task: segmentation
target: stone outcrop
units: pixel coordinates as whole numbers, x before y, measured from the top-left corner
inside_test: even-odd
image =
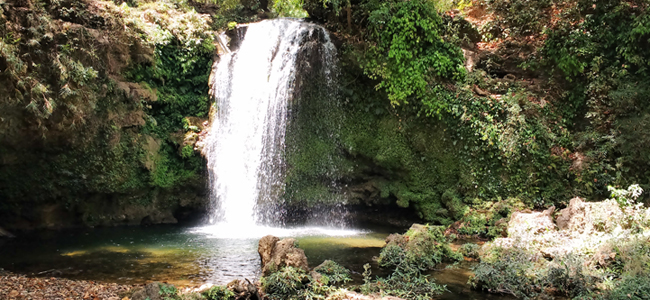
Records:
[[[508,224],[508,236],[512,238],[521,237],[542,233],[546,231],[556,230],[556,226],[553,220],[553,212],[555,211],[555,207],[553,206],[544,211],[528,213],[517,212],[513,213]]]
[[[296,247],[295,245],[296,241],[292,238],[283,239],[281,240],[274,236],[268,235],[259,240],[258,253],[260,254],[263,276],[266,276],[278,270],[282,267],[289,266],[302,269],[308,272],[309,270],[307,259],[303,250]]]
[[[618,204],[614,201],[609,201],[586,203],[580,197],[571,199],[569,206],[559,212],[556,223],[559,229],[582,234],[588,234],[594,231],[610,231],[614,226],[615,221],[623,218],[623,213]]]

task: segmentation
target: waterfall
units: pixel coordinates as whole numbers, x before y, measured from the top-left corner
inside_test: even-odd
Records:
[[[302,70],[296,69],[306,44],[315,49],[309,50],[320,56],[321,71],[329,81],[323,86],[330,86],[335,66],[336,51],[325,29],[317,25],[298,20],[286,19],[275,19],[247,25],[246,33],[237,50],[223,53],[211,77],[212,94],[215,99],[217,111],[212,123],[204,152],[208,162],[211,201],[214,205],[210,223],[226,224],[232,228],[249,228],[265,218],[266,211],[259,209],[261,203],[274,203],[283,194],[284,188],[283,172],[285,168],[284,160],[285,138],[291,103],[298,91],[296,80]]]

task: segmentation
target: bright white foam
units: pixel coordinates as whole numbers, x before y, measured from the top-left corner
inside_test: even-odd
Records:
[[[229,239],[259,239],[267,235],[273,235],[281,238],[286,237],[319,236],[326,236],[330,237],[341,236],[353,236],[368,233],[367,231],[350,229],[345,229],[325,227],[308,227],[286,228],[271,227],[258,225],[249,225],[244,228],[240,225],[225,223],[216,223],[218,224],[194,228],[190,232],[195,233],[206,234],[208,238]]]
[[[261,229],[269,227],[251,227],[252,224],[264,222],[273,212],[261,211],[260,204],[273,205],[279,202],[285,187],[283,172],[286,167],[284,161],[286,127],[289,113],[288,104],[293,98],[300,50],[306,40],[316,40],[321,32],[325,40],[320,45],[325,74],[330,78],[335,64],[336,50],[323,27],[297,20],[277,19],[250,24],[238,51],[222,55],[212,76],[212,92],[217,105],[217,111],[208,136],[204,153],[207,159],[210,179],[210,197],[214,207],[210,223],[224,223],[215,226],[214,232],[220,231],[219,236],[237,236],[249,230],[275,232],[281,229]]]

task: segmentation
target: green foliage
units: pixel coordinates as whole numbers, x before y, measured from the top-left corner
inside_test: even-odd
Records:
[[[203,170],[203,161],[199,158],[192,156],[183,157],[187,159],[183,159],[178,156],[177,152],[172,145],[166,143],[163,144],[154,161],[154,167],[151,173],[151,185],[165,188],[169,188],[189,183],[198,180],[199,170]]]
[[[211,103],[208,94],[208,80],[214,48],[210,39],[196,39],[197,46],[189,48],[183,45],[177,40],[165,45],[158,45],[155,52],[155,65],[139,64],[128,72],[127,77],[136,82],[145,82],[156,91],[158,100],[151,104],[152,108],[149,113],[155,122],[149,121],[146,128],[162,137],[183,127],[183,118],[188,115],[202,117],[206,116]]]
[[[194,154],[194,149],[192,145],[185,145],[181,150],[181,157],[185,158],[189,158],[193,156]]]
[[[0,101],[0,139],[5,146],[0,151],[16,158],[14,165],[0,167],[0,196],[11,204],[7,206],[15,210],[21,201],[62,203],[68,209],[83,212],[82,219],[92,225],[102,223],[101,216],[85,213],[94,208],[101,210],[101,200],[87,199],[90,195],[113,194],[123,203],[124,194],[137,194],[125,201],[129,204],[151,205],[157,187],[171,188],[191,184],[204,165],[200,157],[194,156],[183,159],[172,144],[169,133],[178,127],[177,113],[192,115],[208,114],[207,73],[212,60],[209,20],[195,12],[186,2],[160,0],[131,6],[104,2],[90,10],[84,1],[55,1],[49,5],[39,2],[26,2],[18,5],[34,5],[27,14],[16,15],[0,25],[0,65],[8,64],[1,76]],[[140,83],[122,82],[127,64],[133,68],[125,76],[135,80],[135,70],[146,70],[152,74],[137,79]],[[167,197],[160,197],[156,205],[169,205]],[[28,141],[23,136],[39,136]],[[30,30],[15,31],[22,26]],[[144,119],[149,124],[141,128]]]
[[[260,279],[261,285],[266,297],[273,300],[296,299],[308,299],[312,300],[319,299],[323,300],[332,297],[336,298],[336,294],[341,292],[336,286],[346,283],[351,280],[349,270],[332,261],[327,260],[322,264],[315,268],[314,271],[320,274],[320,277],[313,278],[303,270],[299,268],[289,267],[284,267],[273,273]]]
[[[397,271],[385,278],[379,278],[376,283],[377,288],[382,292],[380,293],[410,300],[425,300],[434,298],[447,290],[445,286],[437,285],[429,276],[418,274],[404,273]]]
[[[158,285],[160,289],[159,292],[160,295],[162,300],[179,300],[180,298],[178,289],[176,287],[172,285],[159,283]]]
[[[582,253],[572,252],[565,255],[556,257],[550,262],[536,257],[537,253],[519,246],[509,247],[497,247],[489,248],[481,258],[481,262],[473,269],[474,275],[469,282],[475,287],[479,287],[494,293],[504,293],[527,299],[545,295],[562,294],[575,299],[623,299],[623,297],[639,297],[648,286],[647,275],[650,268],[648,247],[640,246],[647,239],[639,240],[632,239],[628,241],[623,239],[611,242],[620,244],[615,262],[618,266],[611,266],[606,269],[597,269],[590,260],[594,259],[589,256],[594,254],[587,249],[577,251],[587,251]]]
[[[431,269],[444,260],[449,261],[455,261],[462,260],[462,255],[451,250],[448,243],[450,238],[444,236],[445,227],[439,226],[426,226],[412,228],[402,236],[396,234],[389,237],[390,242],[381,250],[378,262],[381,267],[392,269],[392,273],[384,278],[378,278],[374,283],[370,279],[369,268],[365,268],[364,277],[364,284],[361,288],[362,292],[367,293],[378,291],[382,293],[407,299],[429,299],[444,292],[446,288],[435,283],[425,272]]]
[[[289,267],[283,267],[278,271],[271,274],[260,279],[262,288],[267,297],[272,300],[294,300],[303,299],[303,294],[310,280],[310,276],[303,270],[299,268]]]
[[[274,0],[272,8],[273,12],[280,17],[285,17],[304,18],[308,17],[308,13],[302,8],[303,4],[303,0]]]
[[[11,20],[0,27],[0,59],[6,63],[3,72],[6,88],[2,98],[6,109],[23,108],[30,113],[30,122],[36,122],[43,135],[51,125],[46,120],[54,114],[63,116],[58,125],[63,128],[74,127],[69,124],[80,123],[96,104],[97,79],[99,75],[97,68],[95,49],[83,42],[91,34],[85,29],[70,29],[60,33],[53,24],[53,20],[42,3],[37,3],[26,17],[29,30],[14,31],[16,19]]]
[[[330,260],[327,260],[313,270],[318,273],[319,273],[323,276],[321,280],[325,285],[331,285],[344,284],[352,280],[350,276],[350,271],[335,262]]]
[[[377,87],[386,91],[392,104],[408,103],[408,97],[424,98],[429,96],[428,92],[429,86],[434,80],[450,79],[455,80],[461,79],[465,74],[463,66],[463,57],[460,48],[443,40],[441,31],[442,21],[432,2],[423,0],[413,1],[369,1],[364,8],[369,11],[368,38],[373,41],[366,53],[364,68],[365,73],[371,78],[381,80]]]
[[[426,225],[421,229],[411,229],[404,235],[404,239],[399,240],[395,243],[389,243],[381,250],[378,262],[381,267],[393,268],[401,272],[411,274],[419,273],[433,268],[437,264],[443,261],[455,261],[462,260],[462,255],[453,251],[449,246],[449,238],[444,235],[445,226],[430,226]]]
[[[619,281],[616,286],[611,292],[607,293],[605,297],[599,295],[593,298],[599,299],[622,300],[638,300],[647,299],[648,295],[650,295],[650,280],[645,276],[626,276]]]
[[[459,248],[459,252],[463,254],[465,256],[471,258],[478,258],[479,256],[479,252],[478,252],[480,248],[481,247],[476,244],[472,243],[465,243]]]
[[[648,68],[650,56],[646,50],[648,44],[650,23],[647,7],[648,3],[644,1],[632,3],[615,0],[586,1],[580,0],[566,12],[557,26],[548,32],[548,38],[540,52],[543,56],[542,65],[554,75],[565,80],[557,80],[566,86],[566,117],[585,124],[574,133],[573,143],[576,150],[584,155],[590,163],[575,172],[576,181],[586,185],[586,194],[596,192],[604,194],[607,185],[624,185],[630,182],[647,182],[648,170],[637,167],[646,161],[646,155],[639,155],[642,147],[639,142],[647,140],[647,118],[650,113],[647,109],[648,89],[645,83],[650,75]]]
[[[419,120],[411,110],[399,111],[399,117],[390,114],[391,107],[386,103],[379,105],[372,102],[372,96],[345,107],[348,112],[341,129],[342,148],[362,163],[352,169],[352,175],[373,170],[381,170],[382,180],[373,180],[371,184],[379,190],[378,200],[385,201],[393,198],[400,207],[413,207],[424,220],[450,225],[454,216],[462,213],[464,206],[453,199],[441,197],[448,189],[452,189],[458,181],[459,162],[453,158],[456,146],[451,143],[445,127],[426,120]],[[350,97],[363,97],[354,93]]]
[[[364,294],[368,294],[372,293],[374,286],[373,287],[373,282],[371,278],[372,273],[371,266],[369,263],[365,263],[363,267],[364,267],[364,272],[362,273],[364,284],[360,287],[360,291]]]
[[[518,297],[526,297],[530,295],[536,295],[537,291],[540,287],[538,280],[541,270],[535,267],[534,261],[530,259],[530,255],[525,250],[513,247],[514,248],[504,249],[499,248],[493,249],[486,256],[481,258],[481,263],[473,268],[474,275],[470,280],[473,287],[480,287],[490,292],[511,294]]]
[[[202,292],[203,298],[204,296],[206,300],[234,300],[235,298],[235,294],[231,291],[225,287],[221,286],[214,286],[209,289],[205,291]]]
[[[557,0],[515,0],[511,1],[505,0],[486,0],[482,2],[495,14],[495,18],[485,27],[496,27],[502,29],[501,35],[505,38],[512,35],[521,36],[535,35],[540,34],[550,21],[552,15],[551,8],[555,5],[568,5]]]
[[[635,202],[643,192],[642,187],[641,189],[637,183],[633,185],[629,186],[627,190],[613,188],[615,187],[608,186],[608,189],[611,193],[611,197],[622,207],[633,205]]]

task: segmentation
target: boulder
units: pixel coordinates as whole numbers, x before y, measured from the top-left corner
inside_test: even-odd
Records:
[[[261,265],[264,266],[268,264],[271,259],[274,246],[280,239],[277,237],[271,235],[267,235],[260,239],[258,246],[258,252],[260,255],[261,261]]]
[[[560,211],[556,219],[557,227],[561,230],[582,234],[589,234],[595,231],[603,231],[608,232],[612,230],[616,227],[617,221],[623,219],[623,213],[618,204],[612,200],[608,200],[600,202],[594,202],[590,203],[584,202],[580,197],[571,199],[568,207]]]
[[[257,287],[247,279],[236,279],[227,284],[227,288],[236,294],[236,299],[256,300],[260,298],[258,292]]]
[[[160,293],[160,283],[156,282],[147,284],[143,287],[137,288],[133,293],[130,299],[133,300],[162,300]]]
[[[291,238],[279,240],[276,236],[267,235],[260,240],[258,250],[261,259],[263,276],[266,276],[276,271],[285,266],[289,266],[302,269],[308,272],[309,270],[307,259],[303,250],[296,247],[295,244],[296,240]]]
[[[512,238],[523,237],[538,234],[547,231],[556,230],[556,226],[553,220],[553,214],[555,207],[553,206],[542,212],[535,212],[527,213],[517,212],[513,213],[508,224],[508,236]]]

